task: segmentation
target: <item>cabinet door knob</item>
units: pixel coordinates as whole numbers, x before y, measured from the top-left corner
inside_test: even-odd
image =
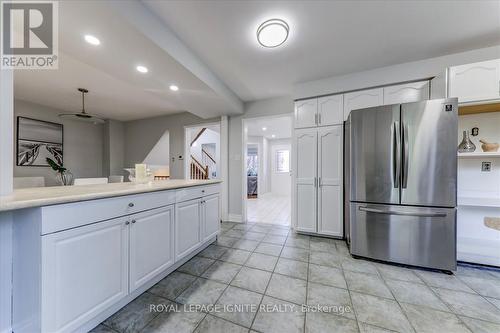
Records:
[[[134,207],[134,202],[133,204],[132,202],[128,204],[128,207]]]
[[[125,225],[129,225],[130,223],[131,222],[127,221],[126,220]]]
[[[200,191],[203,193],[205,193],[205,190]]]
[[[134,224],[136,223],[136,220],[134,220],[130,221]]]

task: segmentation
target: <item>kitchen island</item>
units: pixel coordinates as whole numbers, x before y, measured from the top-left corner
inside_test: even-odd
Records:
[[[0,212],[7,212],[13,216],[12,230],[13,294],[12,316],[13,332],[63,332],[88,331],[172,272],[215,240],[220,228],[220,180],[167,180],[141,184],[128,183],[40,188],[16,190],[9,196],[0,197]]]

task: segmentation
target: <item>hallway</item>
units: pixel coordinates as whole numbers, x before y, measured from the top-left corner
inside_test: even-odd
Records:
[[[288,196],[278,195],[271,193],[266,193],[259,196],[259,198],[247,200],[247,219],[249,223],[265,223],[269,224],[290,226],[291,222],[291,203],[290,205],[291,198]]]

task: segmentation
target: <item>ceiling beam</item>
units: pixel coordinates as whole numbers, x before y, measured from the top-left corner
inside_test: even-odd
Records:
[[[242,100],[228,87],[225,84],[197,55],[186,46],[162,20],[142,3],[139,1],[121,1],[107,0],[106,3],[153,42],[157,45],[204,83],[213,90],[216,94],[225,99],[230,106],[233,114],[240,114],[244,113],[244,106]]]

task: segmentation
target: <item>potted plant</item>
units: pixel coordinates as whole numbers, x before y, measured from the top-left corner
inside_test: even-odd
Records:
[[[53,170],[57,172],[57,177],[61,184],[65,186],[67,185],[71,185],[73,180],[73,176],[62,164],[60,165],[50,158],[46,158],[46,160],[49,165]]]

